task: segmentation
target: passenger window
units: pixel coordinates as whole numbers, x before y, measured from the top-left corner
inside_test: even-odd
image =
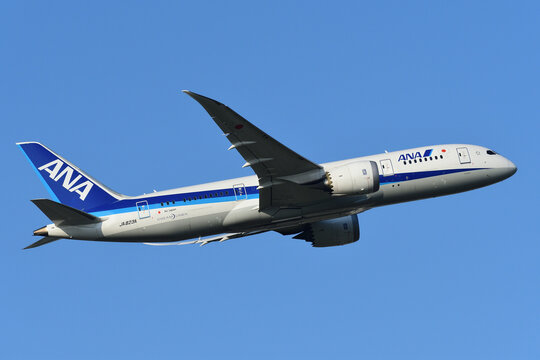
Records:
[[[166,204],[169,205],[169,202],[167,200]]]
[[[430,162],[431,161],[434,159],[430,156],[429,160],[430,158]]]
[[[366,169],[362,169],[362,171],[363,175],[367,175],[367,173]]]
[[[162,201],[161,206],[163,206],[164,205]]]
[[[419,162],[422,162],[422,159],[420,157]]]
[[[440,158],[443,159],[443,155],[440,155]]]
[[[409,160],[409,164],[413,163],[411,162],[413,161]]]
[[[417,161],[418,160],[414,159],[414,163],[417,163]]]
[[[437,158],[439,157],[435,156],[435,160],[439,159]]]
[[[404,165],[407,165],[407,163],[408,162],[404,161]]]

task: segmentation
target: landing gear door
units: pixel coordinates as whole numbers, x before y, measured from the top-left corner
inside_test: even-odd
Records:
[[[390,159],[380,160],[380,164],[383,176],[390,176],[394,174],[394,172],[392,164]]]
[[[143,201],[137,202],[136,205],[138,213],[139,219],[142,219],[150,217],[150,210],[148,204],[149,203],[145,200]]]
[[[462,148],[457,148],[457,151],[460,163],[462,164],[466,164],[471,163],[471,161],[469,153],[467,148],[465,147],[460,147]]]
[[[247,193],[244,184],[242,183],[243,184],[239,184],[233,185],[233,187],[234,193],[237,201],[247,199]]]

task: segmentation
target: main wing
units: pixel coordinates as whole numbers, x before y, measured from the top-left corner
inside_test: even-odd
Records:
[[[271,137],[225,105],[217,101],[184,89],[184,92],[199,102],[221,129],[231,144],[230,149],[236,149],[246,161],[243,167],[251,167],[258,177],[259,181],[260,202],[259,209],[263,210],[276,207],[296,207],[310,203],[328,199],[331,195],[323,189],[322,183],[325,179],[325,172],[321,166],[303,157]]]

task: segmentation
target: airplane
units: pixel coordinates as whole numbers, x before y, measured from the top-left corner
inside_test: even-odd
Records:
[[[314,247],[325,247],[349,244],[359,240],[358,214],[373,208],[410,201],[458,193],[490,185],[509,178],[518,170],[514,163],[492,150],[482,146],[462,144],[433,145],[320,164],[310,161],[277,141],[222,103],[190,91],[183,90],[206,110],[231,143],[229,150],[235,149],[246,161],[243,167],[250,167],[256,175],[134,196],[122,195],[110,189],[67,160],[38,142],[17,142],[53,199],[40,199],[30,200],[53,222],[34,231],[33,235],[43,237],[24,249],[34,248],[61,239],[70,239],[115,242],[130,242],[160,245],[208,244],[273,231],[309,242]]]

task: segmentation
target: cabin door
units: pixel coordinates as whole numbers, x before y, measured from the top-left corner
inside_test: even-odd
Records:
[[[390,176],[394,174],[394,172],[392,164],[390,159],[380,160],[380,164],[382,171],[382,175],[385,176]]]
[[[458,156],[461,164],[466,164],[471,163],[471,161],[468,150],[466,147],[460,147],[462,148],[457,148]]]
[[[140,201],[136,203],[139,219],[150,217],[150,210],[148,204],[148,203],[145,199],[144,201]]]

